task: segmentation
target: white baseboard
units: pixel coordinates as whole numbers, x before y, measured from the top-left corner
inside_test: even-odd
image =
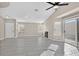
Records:
[[[39,35],[19,35],[20,37],[27,36],[41,36]],[[17,35],[17,37],[18,37],[18,36]]]
[[[64,39],[60,39],[52,38],[47,38],[54,41],[57,41],[64,42]]]

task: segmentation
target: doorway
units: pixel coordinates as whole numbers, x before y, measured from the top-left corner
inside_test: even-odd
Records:
[[[15,38],[16,36],[16,20],[12,19],[5,19],[5,23],[4,28],[5,26],[5,32],[4,30],[5,34],[5,39],[8,38]]]

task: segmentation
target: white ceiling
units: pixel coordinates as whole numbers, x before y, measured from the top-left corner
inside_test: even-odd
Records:
[[[4,8],[0,8],[0,15],[3,16],[7,17],[8,16],[13,18],[17,18],[15,19],[20,22],[20,21],[23,22],[42,22],[46,20],[50,15],[54,13],[55,10],[53,8],[47,11],[44,9],[46,9],[51,6],[51,5],[44,2],[10,2],[10,5],[8,7]],[[38,9],[38,11],[35,11],[35,9]]]

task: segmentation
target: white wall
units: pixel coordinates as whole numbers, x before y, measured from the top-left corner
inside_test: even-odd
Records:
[[[17,30],[18,34],[17,32],[18,36],[38,36],[42,35],[43,29],[42,28],[42,24],[38,23],[24,23],[21,22],[17,23]]]

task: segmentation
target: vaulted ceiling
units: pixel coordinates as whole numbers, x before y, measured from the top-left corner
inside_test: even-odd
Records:
[[[47,11],[44,9],[46,9],[51,6],[51,5],[44,2],[10,2],[9,6],[8,6],[4,8],[1,7],[0,10],[0,15],[5,17],[9,17],[16,18],[16,20],[20,22],[20,21],[23,22],[21,21],[26,22],[45,22],[43,21],[47,20],[48,17],[55,12],[55,8],[54,10],[53,8]]]

